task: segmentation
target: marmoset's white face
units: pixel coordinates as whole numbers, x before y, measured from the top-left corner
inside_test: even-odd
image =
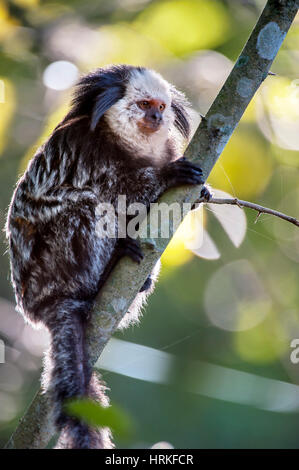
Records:
[[[159,156],[164,149],[166,141],[173,134],[175,115],[171,106],[172,100],[171,85],[157,73],[151,70],[146,69],[144,70],[133,70],[126,88],[125,96],[110,108],[105,114],[107,122],[116,135],[132,148],[138,148],[138,152],[145,156]]]

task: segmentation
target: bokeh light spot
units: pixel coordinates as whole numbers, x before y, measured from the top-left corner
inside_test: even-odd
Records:
[[[78,68],[72,63],[68,61],[57,61],[50,64],[45,70],[43,76],[43,81],[45,86],[51,89],[59,91],[67,89],[71,87],[76,81],[78,77]]]
[[[222,329],[232,331],[240,331],[252,328],[261,322],[269,312],[272,304],[271,299],[264,289],[262,280],[258,276],[253,267],[247,260],[238,260],[224,266],[214,273],[207,286],[204,298],[205,311],[209,319],[213,324]]]

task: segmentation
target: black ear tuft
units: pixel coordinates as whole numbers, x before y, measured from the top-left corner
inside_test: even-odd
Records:
[[[186,116],[186,112],[185,112],[184,108],[176,103],[172,103],[172,107],[174,111],[175,115],[175,119],[174,123],[177,128],[182,135],[187,139],[189,138],[190,132],[190,127],[189,122]]]
[[[124,96],[127,83],[129,79],[131,72],[134,67],[126,65],[115,65],[97,69],[93,72],[86,75],[81,78],[76,86],[75,93],[73,98],[71,110],[67,118],[76,118],[79,116],[89,116],[91,120],[90,127],[92,131],[95,129],[104,113],[115,103]]]
[[[123,92],[120,86],[112,86],[107,89],[100,94],[96,99],[92,114],[91,121],[91,125],[90,127],[92,131],[94,131],[100,119],[106,111],[120,99],[123,97]]]
[[[179,131],[183,136],[184,138],[188,139],[190,135],[190,128],[189,117],[187,109],[190,108],[190,104],[183,94],[173,87],[172,90],[172,95],[173,97],[171,106],[173,110],[175,115],[175,119],[174,124]]]

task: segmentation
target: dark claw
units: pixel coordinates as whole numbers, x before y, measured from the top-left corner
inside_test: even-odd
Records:
[[[211,191],[210,190],[209,186],[205,185],[202,189],[200,195],[200,197],[204,199],[204,202],[209,202],[213,195]]]
[[[119,247],[121,251],[121,255],[124,256],[129,256],[131,259],[139,264],[144,257],[140,246],[140,242],[139,241],[129,237],[127,237],[127,238],[119,240]]]
[[[176,167],[182,169],[192,169],[198,173],[202,174],[203,172],[201,168],[197,165],[190,161],[186,160],[185,156],[184,158],[183,156],[182,158],[176,161],[171,164],[169,164],[175,168]]]
[[[180,174],[193,174],[197,176],[198,175],[202,176],[202,170],[198,168],[194,168],[190,167],[185,168],[179,167],[178,169],[180,172]]]
[[[194,185],[199,184],[203,184],[203,180],[195,177],[189,176],[191,177],[185,176],[179,176],[181,177],[177,177],[175,181],[175,185],[180,185],[189,184]]]
[[[202,177],[203,175],[202,169],[195,164],[185,159],[183,156],[182,158],[174,162],[170,163],[166,169],[166,176],[168,184],[168,187],[178,186],[179,185],[190,184],[194,185],[199,184],[203,184],[204,182]]]

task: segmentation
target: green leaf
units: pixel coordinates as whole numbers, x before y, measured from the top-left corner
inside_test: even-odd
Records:
[[[109,427],[116,434],[123,437],[127,436],[131,430],[132,426],[131,420],[127,414],[116,405],[114,404],[108,407],[104,407],[92,400],[88,399],[78,399],[70,401],[65,404],[65,411],[70,415],[81,419],[88,424],[95,427],[99,426],[102,427]]]

